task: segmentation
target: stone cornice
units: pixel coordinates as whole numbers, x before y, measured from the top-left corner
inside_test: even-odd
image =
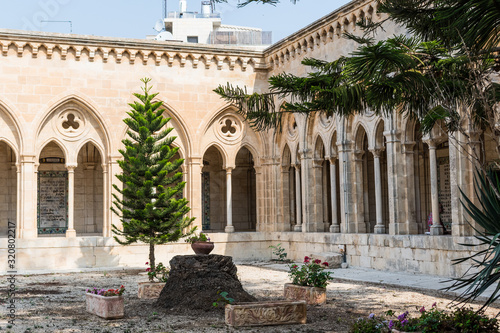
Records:
[[[98,59],[104,62],[113,61],[117,63],[127,62],[131,64],[141,62],[145,65],[163,65],[196,68],[203,65],[206,69],[214,68],[234,70],[236,66],[245,72],[249,65],[255,70],[266,71],[290,61],[300,55],[322,47],[341,38],[345,30],[354,31],[356,22],[363,18],[380,21],[382,16],[377,13],[377,0],[354,0],[284,39],[279,41],[263,51],[257,48],[237,46],[200,44],[169,41],[158,41],[142,39],[135,39],[39,32],[32,32],[17,30],[0,29],[0,49],[3,56],[7,56],[14,51],[18,57],[23,57],[29,52],[34,59],[42,55],[50,60],[55,52],[64,61],[69,54],[78,62],[83,56],[92,62]]]
[[[269,67],[265,62],[262,51],[256,49],[222,45],[189,44],[180,42],[162,42],[146,40],[88,36],[14,30],[0,29],[0,48],[3,56],[7,56],[12,47],[19,58],[25,56],[28,51],[32,57],[36,58],[43,54],[46,58],[51,59],[54,52],[58,52],[64,61],[70,52],[78,62],[84,53],[91,63],[98,57],[104,62],[113,61],[120,64],[125,59],[132,64],[139,61],[146,65],[151,64],[172,66],[175,59],[182,68],[189,62],[195,69],[201,62],[208,69],[213,66],[220,70],[226,67],[232,71],[237,63],[244,72],[250,63],[257,70],[265,70]]]
[[[320,48],[328,43],[333,42],[341,38],[348,27],[352,33],[356,28],[356,22],[364,18],[370,19],[375,22],[382,20],[381,14],[377,13],[378,2],[375,0],[354,0],[289,36],[281,40],[264,50],[266,62],[271,68],[278,67],[302,54],[306,53],[316,48]]]

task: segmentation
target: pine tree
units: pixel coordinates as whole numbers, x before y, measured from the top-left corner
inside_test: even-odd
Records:
[[[113,193],[114,198],[112,211],[120,217],[123,228],[113,225],[114,240],[123,245],[127,245],[138,242],[149,244],[149,264],[151,269],[155,269],[155,245],[174,242],[193,233],[196,227],[188,229],[194,219],[184,216],[189,212],[188,201],[184,198],[179,198],[185,185],[182,179],[182,174],[179,170],[184,160],[173,158],[179,148],[171,146],[176,137],[168,135],[174,129],[165,127],[171,118],[163,118],[162,102],[152,102],[158,93],[150,94],[151,87],[147,84],[152,80],[145,78],[140,80],[144,83],[143,94],[136,93],[132,94],[139,100],[129,104],[132,110],[127,113],[129,117],[123,120],[128,127],[127,138],[122,141],[126,150],[119,150],[124,159],[117,161],[123,173],[115,175],[123,185],[123,189],[113,184],[114,189],[121,194],[121,198]]]

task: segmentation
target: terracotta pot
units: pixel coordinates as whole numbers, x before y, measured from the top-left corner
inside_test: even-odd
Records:
[[[212,242],[195,242],[190,244],[195,254],[200,255],[208,255],[214,248],[214,243]]]
[[[143,299],[154,299],[158,298],[162,290],[165,285],[165,282],[139,282],[138,285],[138,298]]]
[[[113,296],[107,297],[94,294],[86,293],[86,311],[93,314],[105,319],[114,319],[123,318],[124,314],[124,300],[123,296]]]
[[[326,288],[322,288],[305,286],[300,286],[289,283],[284,285],[284,298],[292,300],[298,300],[296,301],[302,300],[306,301],[308,305],[319,305],[326,304]]]

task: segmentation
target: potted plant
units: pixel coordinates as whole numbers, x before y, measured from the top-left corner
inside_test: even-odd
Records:
[[[160,262],[155,266],[151,266],[146,269],[149,279],[149,281],[145,282],[139,282],[138,293],[138,298],[145,299],[157,299],[165,284],[168,279],[169,270]],[[146,262],[146,265],[149,265],[149,262]]]
[[[299,300],[304,300],[310,305],[320,305],[326,303],[326,288],[328,281],[332,280],[331,273],[323,271],[329,266],[327,262],[322,263],[320,259],[316,259],[306,256],[303,265],[299,267],[298,265],[294,264],[289,266],[290,270],[289,275],[292,280],[292,283],[286,283],[284,289],[284,295],[286,299]]]
[[[209,241],[211,240],[210,239],[207,234],[201,233],[198,235],[194,235],[190,237],[186,238],[186,242],[190,243],[193,250],[197,255],[208,255],[214,248],[214,243]]]
[[[123,295],[125,288],[122,284],[119,289],[96,289],[98,288],[87,289],[86,294],[86,311],[105,319],[114,319],[123,318],[124,314],[124,302]]]

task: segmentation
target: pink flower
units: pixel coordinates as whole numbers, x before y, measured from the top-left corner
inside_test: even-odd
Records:
[[[419,309],[419,311],[420,313],[424,313],[426,311],[424,306],[421,306],[423,307]]]
[[[320,264],[321,262],[321,260],[319,259],[315,259],[314,262],[316,264]]]
[[[437,305],[435,301],[432,305],[433,308],[437,307]]]

